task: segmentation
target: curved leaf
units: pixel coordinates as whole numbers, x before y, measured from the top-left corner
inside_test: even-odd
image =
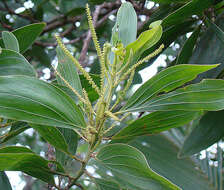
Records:
[[[14,34],[18,41],[20,49],[20,53],[24,53],[33,43],[39,35],[40,35],[44,28],[46,24],[44,23],[37,23],[33,24],[27,25],[26,26],[19,28],[11,32]],[[4,44],[3,43],[2,39],[1,41],[0,39],[0,45]]]
[[[143,152],[151,166],[153,170],[162,175],[176,184],[183,190],[214,190],[216,189],[207,178],[206,174],[201,171],[195,163],[190,158],[180,159],[177,158],[177,154],[179,149],[173,142],[164,135],[153,135],[149,137],[146,136],[138,138],[138,139],[131,142],[130,144],[138,149]]]
[[[68,145],[65,140],[64,136],[62,134],[56,127],[49,126],[43,125],[45,126],[31,124],[31,127],[35,129],[40,135],[41,136],[50,144],[59,150],[60,150],[67,153],[69,152],[68,149]]]
[[[204,72],[217,66],[218,65],[180,65],[176,66],[170,67],[162,71],[150,79],[146,82],[131,96],[126,105],[125,108],[134,107],[132,106],[136,107],[141,104],[144,103],[155,96],[159,93],[164,92],[168,92],[192,80],[197,77],[197,75]]]
[[[78,73],[75,65],[71,59],[66,55],[60,47],[57,47],[56,52],[57,50],[58,63],[57,70],[61,75],[71,86],[72,87],[82,96],[83,96],[82,92],[82,88]],[[56,76],[58,83],[58,84],[66,86],[66,85],[63,81],[59,76]]]
[[[30,128],[27,123],[21,122],[16,122],[14,123],[13,123],[8,133],[4,135],[1,137],[0,138],[0,144],[4,143],[16,136],[28,129]]]
[[[224,111],[222,110],[223,111],[213,112],[208,112],[200,119],[199,124],[195,126],[191,132],[187,137],[184,142],[183,146],[179,154],[181,156],[186,156],[194,154],[199,152],[204,149],[205,149],[220,140],[224,135],[224,130],[223,126],[224,118]]]
[[[112,42],[114,46],[116,45],[116,41],[119,40],[123,43],[125,47],[129,44],[136,40],[137,30],[137,16],[135,11],[131,3],[129,2],[124,2],[126,3],[122,3],[122,4],[118,11],[117,15],[117,19],[115,25],[112,30]]]
[[[180,54],[179,54],[177,59],[176,64],[188,64],[189,61],[191,56],[192,56],[193,50],[194,48],[200,33],[201,25],[198,27],[197,27],[189,38],[190,39],[187,39],[183,46],[183,47],[180,52]]]
[[[3,41],[6,49],[9,49],[14,51],[19,52],[19,45],[18,41],[14,35],[13,33],[7,31],[3,31],[2,34]]]
[[[54,180],[53,173],[48,166],[49,162],[38,155],[37,155],[31,151],[31,150],[24,147],[6,147],[0,149],[0,170],[7,171],[21,171],[27,174],[42,180],[48,183],[53,184],[54,184]]]
[[[33,76],[37,76],[36,72],[33,67],[25,58],[25,57],[18,53],[12,50],[4,49],[2,49],[2,53],[0,53],[0,76],[15,75],[22,75]]]
[[[83,128],[85,124],[83,116],[79,109],[76,105],[71,98],[62,91],[54,86],[50,84],[32,77],[20,76],[10,76],[6,77],[0,77],[0,116],[4,118],[9,118],[23,121],[36,124],[53,126],[69,128],[74,128],[78,127]]]
[[[205,110],[210,111],[216,111],[224,109],[224,81],[222,80],[204,80],[200,83],[191,85],[188,86],[158,97],[156,97],[145,103],[137,107],[135,107],[125,110],[126,111],[132,112],[139,111],[168,111],[174,110],[197,111]]]
[[[120,178],[120,180],[124,182],[128,189],[129,183],[132,187],[134,186],[137,188],[144,190],[152,189],[155,190],[159,189],[160,190],[166,190],[173,189],[178,190],[178,187],[167,180],[150,169],[145,157],[142,153],[133,147],[125,144],[113,144],[111,145],[107,145],[100,150],[96,157],[97,161],[98,161],[113,172],[113,174]]]
[[[109,180],[95,178],[95,181],[99,189],[100,190],[121,190],[121,189],[118,184],[113,181]]]
[[[200,112],[180,111],[158,111],[149,114],[135,121],[126,127],[124,128],[112,137],[113,140],[121,140],[122,142],[126,142],[138,136],[155,134],[175,127],[179,127],[184,125],[195,119],[200,116]]]
[[[200,0],[193,0],[191,1],[180,8],[178,9],[174,12],[169,15],[164,19],[162,24],[164,27],[168,27],[171,25],[177,24],[183,22],[183,20],[184,20],[192,16],[193,15],[201,14],[204,10],[210,7],[213,3],[213,1],[209,0],[204,0],[202,4]]]

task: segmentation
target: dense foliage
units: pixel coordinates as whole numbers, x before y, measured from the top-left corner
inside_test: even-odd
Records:
[[[185,189],[222,190],[222,139],[224,135],[223,124],[224,95],[223,66],[224,29],[223,20],[224,1],[215,0],[160,0],[148,1],[144,0],[125,2],[118,1],[85,0],[81,1],[63,0],[2,0],[0,4],[0,28],[1,32],[0,49],[0,187],[6,190],[12,189],[5,171],[21,171],[21,177],[26,183],[24,189],[53,189],[66,190],[70,189],[129,190]],[[149,76],[153,65],[157,64],[163,57],[166,64],[158,68],[157,74],[145,80],[140,73],[144,68]],[[218,142],[216,152],[208,152],[203,159],[199,152]],[[136,83],[140,87],[134,91]]]

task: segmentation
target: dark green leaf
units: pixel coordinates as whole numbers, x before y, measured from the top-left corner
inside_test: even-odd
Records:
[[[122,181],[126,184],[127,188],[130,187],[129,184],[133,187],[133,186],[140,189],[145,190],[151,189],[156,190],[158,189],[163,190],[175,189],[175,190],[179,189],[178,187],[167,180],[150,169],[145,157],[141,152],[134,148],[128,145],[122,144],[114,144],[110,145],[105,145],[99,152],[96,157],[97,161],[98,161],[113,172],[113,174],[117,176]]]
[[[21,122],[17,122],[13,123],[8,133],[2,136],[4,137],[0,138],[0,143],[4,143],[16,136],[28,129],[30,128],[27,123]]]
[[[131,143],[132,146],[134,146],[144,153],[152,169],[161,175],[178,185],[181,189],[186,190],[214,190],[216,189],[209,181],[207,177],[190,158],[182,159],[178,159],[177,156],[179,149],[173,142],[163,135],[154,135],[149,137],[147,136],[139,138]]]
[[[69,152],[68,148],[68,144],[66,142],[64,137],[60,131],[56,127],[43,125],[37,125],[31,124],[31,127],[35,129],[46,141],[57,149],[63,152],[67,153]]]
[[[188,123],[194,119],[200,116],[200,112],[179,111],[164,111],[162,112],[158,111],[149,114],[135,121],[126,127],[124,128],[114,136],[113,135],[112,139],[117,140],[117,139],[122,141],[122,142],[126,141],[126,142],[138,136],[155,134],[163,131],[168,130],[171,128],[178,127],[182,126]]]
[[[127,110],[133,112],[138,111],[163,111],[174,110],[197,111],[205,110],[210,111],[216,111],[224,109],[224,81],[222,80],[211,80],[207,79],[209,80],[204,80],[200,83],[191,85],[188,86],[158,97],[156,97],[145,103],[137,107],[134,107]]]
[[[31,46],[36,39],[41,33],[43,30],[45,26],[45,23],[34,23],[36,24],[31,24],[17,29],[11,32],[14,34],[18,41],[20,49],[20,52],[23,53]],[[1,39],[0,41],[0,45],[3,45],[3,41]]]
[[[73,88],[82,96],[83,96],[82,92],[82,88],[78,73],[75,65],[71,59],[66,55],[60,47],[57,47],[57,51],[58,63],[57,70],[60,74],[71,86]],[[56,76],[57,80],[60,85],[62,85],[66,86],[66,85],[63,81],[59,76]]]
[[[2,34],[2,36],[5,48],[8,49],[18,52],[19,52],[19,45],[18,41],[14,35],[13,33],[7,31],[3,31]]]
[[[79,75],[81,82],[82,87],[85,88],[85,89],[88,94],[88,96],[91,102],[96,101],[99,96],[95,90],[96,89],[92,88],[91,84],[90,86],[88,81],[83,75]],[[95,74],[90,74],[93,80],[97,86],[100,86],[100,76]]]
[[[197,75],[204,72],[217,66],[217,65],[180,65],[176,66],[170,67],[162,71],[150,79],[146,82],[131,96],[126,105],[125,108],[133,107],[137,107],[137,106],[142,104],[154,97],[158,94],[162,92],[168,92],[192,80],[197,77]]]
[[[183,146],[180,153],[180,156],[186,156],[194,154],[199,152],[204,149],[205,149],[220,140],[224,135],[224,130],[223,126],[224,118],[224,111],[222,110],[223,111],[213,112],[208,112],[200,119],[199,124],[195,126],[191,132],[187,137],[184,142]]]
[[[50,84],[40,80],[34,78],[23,76],[9,76],[7,77],[0,77],[0,116],[4,118],[9,118],[17,120],[25,121],[30,123],[53,126],[69,128],[83,128],[85,124],[83,116],[79,109],[71,98],[62,91],[54,86]]]
[[[224,63],[224,56],[223,51],[224,45],[221,40],[218,39],[217,35],[216,35],[211,27],[209,27],[203,34],[200,38],[200,39],[196,46],[192,56],[189,62],[191,64],[211,64]],[[224,68],[224,64],[220,64],[218,67],[204,73],[199,76],[196,81],[197,82],[201,81],[204,78],[217,78]],[[222,14],[216,19],[215,23],[220,29],[224,30],[224,24],[223,20],[224,18],[224,14]]]
[[[190,37],[186,41],[182,49],[181,50],[176,62],[176,64],[188,64],[189,61],[191,56],[192,56],[193,51],[198,38],[200,33],[201,26],[197,27]]]
[[[21,171],[27,174],[42,180],[48,183],[53,184],[54,184],[54,180],[53,173],[49,168],[48,166],[49,162],[38,155],[37,155],[31,151],[31,150],[24,147],[6,147],[0,149],[0,170],[9,171]]]
[[[200,14],[206,9],[210,7],[213,3],[213,1],[209,0],[204,0],[202,4],[201,1],[202,0],[193,0],[191,1],[180,8],[166,17],[163,21],[162,26],[164,27],[168,27],[172,25],[174,25],[182,22],[186,19],[191,17],[192,15],[196,15]]]
[[[208,23],[210,24],[211,28],[217,36],[218,37],[221,42],[222,40],[223,45],[224,43],[224,32],[214,23],[209,19],[207,18]]]
[[[109,180],[95,178],[96,183],[99,189],[100,190],[119,190],[121,189],[117,183],[113,181]]]
[[[0,171],[0,187],[4,190],[12,190],[12,188],[8,178],[6,174],[5,173],[5,172]]]
[[[0,76],[15,75],[22,75],[33,76],[37,76],[37,75],[32,65],[20,54],[12,50],[4,49],[2,49],[2,53],[0,53]]]
[[[78,137],[77,133],[73,130],[71,129],[59,128],[59,130],[62,134],[65,140],[67,145],[68,145],[68,149],[70,153],[70,154],[75,155],[78,143],[79,138]],[[65,168],[67,171],[72,169],[68,167],[71,167],[72,160],[71,157],[70,157],[63,152],[58,149],[56,149],[56,160],[62,164]]]

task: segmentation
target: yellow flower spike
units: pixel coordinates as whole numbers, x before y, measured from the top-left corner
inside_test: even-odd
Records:
[[[128,75],[140,65],[144,63],[144,62],[149,60],[157,55],[161,52],[164,47],[163,43],[161,46],[152,53],[147,56],[141,60],[139,61],[134,65],[126,72],[124,74],[120,79],[118,82],[119,83],[124,80],[125,80]]]
[[[111,112],[109,111],[105,111],[105,114],[110,117],[114,119],[116,121],[120,121],[120,119]]]
[[[85,104],[86,104],[88,103],[84,100],[86,99],[83,99],[80,95],[68,82],[69,81],[66,81],[58,71],[53,67],[54,71],[55,71],[56,75],[58,75],[63,82],[65,83],[68,88],[72,90],[73,93],[77,96],[79,100]]]
[[[85,70],[80,64],[67,49],[63,43],[62,42],[59,36],[57,35],[55,35],[55,37],[59,46],[68,57],[72,60],[75,65],[80,71],[81,72],[82,72],[84,76],[92,86],[95,90],[100,96],[100,90],[91,77],[88,72],[85,71]]]
[[[101,65],[101,70],[105,69],[104,68],[104,63],[105,65],[104,61],[103,54],[100,47],[96,33],[93,22],[91,15],[90,8],[89,10],[89,6],[90,5],[86,4],[86,10],[88,22],[89,26],[92,36],[93,41],[97,52],[97,54],[99,58]]]
[[[88,95],[85,89],[83,87],[83,94],[87,104],[86,103],[88,110],[89,108],[90,113],[93,114],[94,112],[90,101],[88,97]]]

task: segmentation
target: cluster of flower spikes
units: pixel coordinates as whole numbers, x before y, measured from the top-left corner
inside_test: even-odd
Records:
[[[122,43],[118,40],[114,48],[110,43],[106,42],[103,46],[103,50],[101,50],[97,37],[90,11],[88,4],[87,3],[86,9],[89,26],[92,36],[93,41],[96,49],[97,55],[99,59],[101,70],[100,78],[101,78],[100,88],[96,85],[94,81],[90,75],[81,65],[78,61],[68,50],[62,42],[59,36],[55,35],[58,45],[62,50],[72,61],[78,69],[88,81],[89,83],[99,96],[99,97],[94,107],[92,105],[88,97],[87,92],[83,88],[83,97],[67,82],[58,71],[54,68],[55,72],[67,86],[67,87],[71,89],[78,98],[81,103],[85,106],[82,108],[87,116],[87,128],[83,131],[79,132],[77,131],[80,136],[91,144],[92,143],[94,145],[96,141],[111,130],[116,125],[115,121],[108,129],[104,125],[105,121],[108,117],[116,121],[121,121],[127,117],[130,113],[127,113],[121,117],[117,116],[116,112],[113,112],[125,96],[127,91],[130,87],[132,83],[136,68],[143,63],[160,53],[164,46],[162,45],[156,50],[152,53],[147,56],[134,64],[130,64],[133,57],[132,49],[129,53],[128,58],[127,57],[126,50]],[[116,101],[111,105],[113,93],[117,86],[128,78],[128,80],[125,85],[122,91],[118,95]]]

